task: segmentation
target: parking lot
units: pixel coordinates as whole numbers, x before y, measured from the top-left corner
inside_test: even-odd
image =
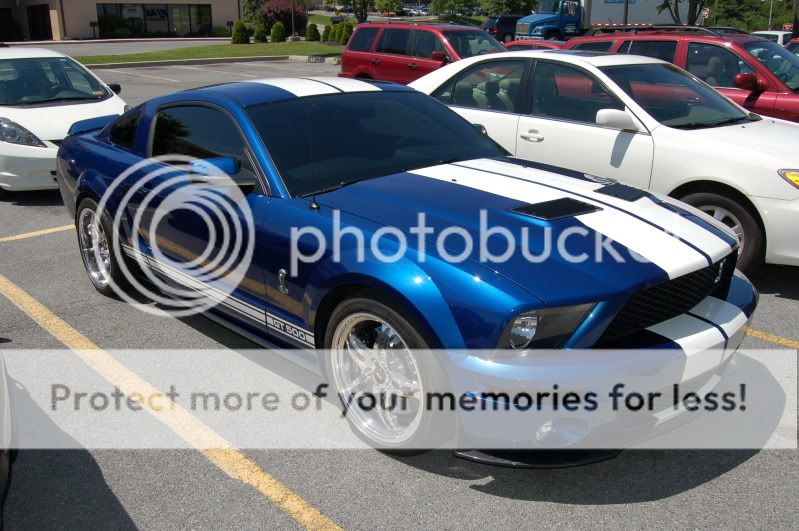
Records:
[[[491,467],[461,460],[444,451],[401,459],[373,451],[241,451],[259,467],[246,479],[231,477],[230,468],[192,450],[22,451],[18,458],[3,516],[8,529],[96,527],[111,528],[263,528],[336,525],[356,529],[389,529],[426,528],[459,529],[540,527],[585,528],[605,527],[782,528],[797,520],[796,492],[799,487],[799,454],[795,451],[628,451],[611,460],[583,467],[552,470],[520,470]],[[99,295],[92,287],[81,263],[74,229],[57,192],[26,192],[0,198],[0,283],[25,293],[13,303],[0,296],[0,342],[4,348],[27,349],[63,348],[78,343],[108,349],[129,348],[242,349],[256,346],[201,316],[179,319],[142,313],[126,303]],[[202,85],[268,77],[301,77],[335,75],[338,65],[273,61],[207,65],[96,70],[103,81],[122,84],[122,96],[131,106],[165,93]],[[760,305],[742,348],[779,348],[795,359],[799,342],[799,268],[766,266],[754,280],[761,293]]]

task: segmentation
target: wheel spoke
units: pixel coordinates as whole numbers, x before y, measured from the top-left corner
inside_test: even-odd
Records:
[[[366,370],[374,365],[375,357],[375,353],[360,339],[353,333],[350,333],[347,337],[346,344],[347,351],[352,359],[361,370]]]

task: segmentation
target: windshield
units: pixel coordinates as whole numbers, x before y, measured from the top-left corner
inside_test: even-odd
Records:
[[[787,50],[797,55],[799,55],[799,41],[794,41],[790,42],[785,46],[786,50]]]
[[[442,163],[486,157],[490,158],[507,155],[504,150],[458,115],[427,95],[413,92],[384,92],[380,91],[307,97],[257,106],[247,110],[251,119],[262,138],[290,193],[294,196],[301,196],[355,182]]]
[[[48,57],[42,58],[8,59],[0,60],[0,105],[19,106],[39,104],[60,101],[97,100],[108,96],[108,91],[90,74],[79,64],[67,57]]]
[[[749,115],[711,88],[690,75],[670,64],[638,64],[634,65],[612,66],[600,68],[608,77],[630,96],[650,115],[664,125],[676,128],[706,128],[732,124],[757,119],[756,115]]]
[[[469,31],[462,31],[446,31],[442,32],[445,37],[461,59],[471,57],[477,55],[507,51],[501,43],[484,31],[479,30]]]
[[[799,57],[785,48],[775,43],[768,41],[753,41],[745,44],[744,47],[759,61],[764,65],[776,76],[785,83],[787,87],[794,91],[799,90]]]
[[[538,0],[538,7],[536,10],[537,13],[557,13],[558,11],[559,0]]]

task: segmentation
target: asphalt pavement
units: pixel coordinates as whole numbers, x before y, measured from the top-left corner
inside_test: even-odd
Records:
[[[732,451],[625,451],[613,459],[588,466],[554,470],[522,470],[498,468],[459,460],[446,451],[399,459],[374,451],[273,451],[241,449],[262,470],[331,521],[345,528],[365,529],[654,528],[793,528],[799,516],[796,494],[799,489],[799,452],[794,450]],[[23,451],[19,454],[4,511],[6,529],[59,528],[225,529],[299,528],[276,497],[226,473],[200,452],[189,450],[93,450],[89,451]],[[177,318],[146,314],[121,301],[99,295],[92,288],[81,263],[75,233],[57,192],[14,194],[0,199],[0,274],[84,337],[104,349],[123,348],[246,349],[254,345],[203,317]],[[281,76],[335,75],[338,66],[281,61],[184,67],[144,68],[97,71],[104,81],[122,83],[125,101],[134,105],[160,94],[219,82]],[[779,348],[795,359],[799,338],[799,268],[766,266],[754,280],[763,297],[751,327],[762,335],[746,337],[743,348]],[[0,349],[64,348],[62,344],[7,299],[0,295]],[[19,239],[9,237],[48,229],[58,230]],[[26,400],[24,389],[14,389],[12,400]]]

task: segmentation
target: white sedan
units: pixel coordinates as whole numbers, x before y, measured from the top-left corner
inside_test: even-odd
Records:
[[[71,125],[78,121],[101,116],[122,114],[127,106],[117,94],[121,88],[117,85],[108,86],[88,70],[72,59],[59,53],[45,49],[22,47],[0,48],[0,194],[4,191],[56,189],[56,156],[60,142],[64,139]]]
[[[647,57],[554,51],[524,51],[480,56],[452,63],[413,82],[410,86],[437,98],[474,124],[482,125],[491,137],[518,158],[618,180],[683,200],[716,218],[732,228],[741,241],[740,269],[751,271],[764,262],[799,266],[799,148],[799,124],[751,114],[690,74],[669,63]]]

